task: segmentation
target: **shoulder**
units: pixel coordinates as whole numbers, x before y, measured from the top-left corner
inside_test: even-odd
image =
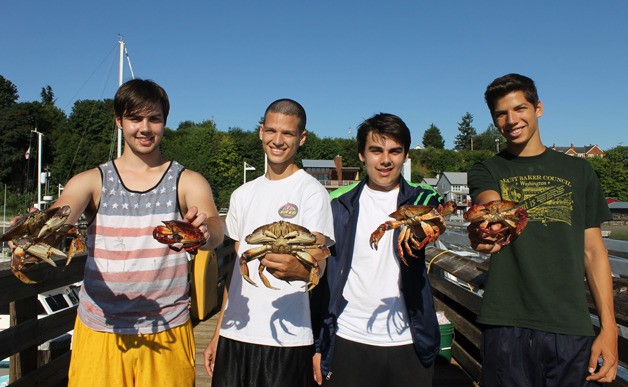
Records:
[[[347,186],[341,187],[335,190],[330,193],[330,197],[332,200],[340,197],[347,194],[355,189],[359,186],[360,182],[356,182],[352,184]]]
[[[93,168],[88,170],[87,170],[77,174],[70,179],[66,185],[73,184],[88,184],[92,185],[97,184],[101,184],[103,176],[101,170],[98,168]]]

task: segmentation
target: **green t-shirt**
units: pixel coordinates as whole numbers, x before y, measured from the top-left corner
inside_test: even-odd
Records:
[[[503,152],[488,160],[474,165],[469,172],[468,179],[471,195],[474,200],[483,191],[494,190],[500,193],[503,199],[517,202],[527,210],[529,219],[526,228],[516,240],[491,258],[488,280],[478,321],[485,324],[522,327],[555,333],[590,336],[594,334],[586,302],[584,276],[584,229],[598,227],[604,221],[612,218],[596,175],[587,161],[548,149],[540,155],[531,157],[519,157]]]

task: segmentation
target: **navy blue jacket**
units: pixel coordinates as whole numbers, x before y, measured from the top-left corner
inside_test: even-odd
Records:
[[[312,291],[311,302],[313,327],[316,351],[322,353],[321,364],[323,376],[329,378],[331,374],[331,364],[334,348],[337,326],[337,318],[348,303],[342,295],[349,273],[353,256],[356,226],[359,212],[359,198],[366,183],[366,179],[351,186],[341,188],[332,193],[332,207],[335,237],[335,245],[331,247],[332,254],[327,261],[325,273],[317,287]],[[422,363],[428,367],[434,362],[439,351],[440,343],[440,332],[435,312],[431,290],[426,273],[424,248],[419,251],[413,250],[418,259],[407,257],[408,267],[401,261],[397,253],[395,242],[399,235],[400,230],[395,228],[392,249],[400,264],[401,288],[410,321],[409,325],[416,353]],[[404,205],[427,205],[436,206],[444,200],[429,186],[412,186],[401,178],[397,207]]]

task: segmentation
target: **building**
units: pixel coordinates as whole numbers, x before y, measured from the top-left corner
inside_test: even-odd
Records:
[[[573,156],[581,157],[585,158],[596,157],[604,157],[606,153],[596,145],[591,145],[580,147],[576,147],[572,144],[568,147],[561,147],[554,144],[552,147],[553,150]]]
[[[445,201],[453,200],[460,215],[470,204],[469,189],[467,183],[467,172],[444,172],[439,178],[436,187],[437,192],[443,197]]]
[[[360,180],[360,167],[343,167],[342,162],[342,156],[338,155],[332,160],[317,160],[303,159],[302,162],[303,169],[318,180],[328,191],[332,191],[340,187],[352,184]]]

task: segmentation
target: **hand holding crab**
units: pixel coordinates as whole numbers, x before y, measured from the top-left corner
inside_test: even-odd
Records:
[[[406,265],[408,264],[405,258],[404,252],[414,258],[418,258],[412,251],[411,246],[418,250],[421,249],[428,243],[436,241],[441,234],[445,231],[446,225],[444,217],[452,213],[456,207],[452,200],[436,207],[428,206],[420,206],[404,205],[388,216],[395,218],[382,224],[372,233],[370,240],[371,247],[377,250],[379,241],[386,231],[401,227],[399,236],[397,242],[397,252],[399,256]]]
[[[500,246],[508,245],[518,237],[526,226],[528,218],[527,212],[516,203],[511,201],[495,200],[482,205],[477,204],[472,206],[464,215],[464,219],[470,222],[468,229],[468,234],[472,244],[472,247],[476,248],[478,244],[492,244]]]
[[[14,275],[24,283],[29,284],[37,283],[22,272],[43,261],[55,267],[57,266],[51,257],[67,257],[66,266],[70,263],[73,256],[80,252],[86,251],[84,239],[74,226],[65,224],[66,220],[72,211],[69,206],[58,207],[52,208],[45,211],[39,211],[33,212],[18,219],[11,228],[0,237],[0,241],[9,241],[14,245],[14,249],[11,260],[11,269]],[[73,237],[67,254],[53,246],[59,246],[66,236]]]
[[[184,249],[195,256],[199,247],[204,245],[207,240],[202,229],[193,225],[189,222],[177,220],[170,220],[168,221],[163,221],[164,226],[157,226],[153,231],[153,236],[156,240],[169,246],[172,250],[177,251]]]
[[[316,244],[316,237],[306,228],[298,225],[283,221],[279,221],[256,228],[245,240],[248,244],[261,244],[262,246],[249,249],[243,253],[240,259],[240,270],[242,275],[245,280],[255,286],[258,286],[249,278],[248,262],[254,259],[262,260],[269,253],[293,255],[302,264],[309,270],[309,278],[305,286],[310,290],[316,286],[319,280],[318,269],[318,261],[306,250],[313,249],[319,249],[323,251],[324,258],[329,257],[329,249],[325,246]],[[264,275],[263,272],[266,267],[260,262],[258,271],[260,278],[266,287],[275,289]]]

